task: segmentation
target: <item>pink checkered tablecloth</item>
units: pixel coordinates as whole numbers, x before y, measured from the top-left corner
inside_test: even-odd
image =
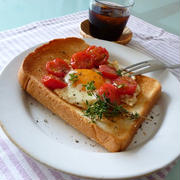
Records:
[[[87,11],[82,11],[77,13],[57,18],[32,23],[22,27],[11,30],[0,32],[0,71],[17,55],[27,49],[37,44],[57,38],[62,38],[66,37],[71,36],[81,37],[79,31],[79,26],[82,21],[88,18],[88,14]],[[75,177],[56,171],[45,166],[37,162],[26,155],[19,150],[7,137],[4,133],[0,127],[0,180],[65,180],[82,180],[82,178]],[[175,64],[180,63],[180,37],[169,33],[162,29],[154,26],[138,18],[131,16],[129,20],[127,25],[133,32],[133,38],[131,42],[126,46],[128,46],[160,60],[167,64]],[[162,169],[155,173],[139,178],[139,180],[164,180],[166,176],[174,165],[175,161],[168,166]],[[180,68],[172,71],[172,72],[180,81]]]

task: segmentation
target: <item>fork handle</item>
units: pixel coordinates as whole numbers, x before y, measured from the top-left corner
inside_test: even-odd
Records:
[[[180,68],[180,64],[174,64],[176,65],[170,65],[166,67],[170,69]]]

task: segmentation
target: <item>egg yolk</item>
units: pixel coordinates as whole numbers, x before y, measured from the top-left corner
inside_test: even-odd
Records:
[[[94,85],[96,89],[98,89],[103,85],[105,81],[103,77],[101,75],[94,71],[89,69],[75,69],[76,73],[77,71],[76,75],[78,76],[78,80],[74,83],[74,86],[76,86],[80,84],[85,85],[90,82],[93,81],[94,81]],[[84,90],[85,90],[84,86],[83,89]]]

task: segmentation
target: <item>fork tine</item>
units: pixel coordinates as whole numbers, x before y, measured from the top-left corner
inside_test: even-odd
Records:
[[[134,67],[139,66],[139,65],[148,63],[148,61],[145,61],[138,63],[128,66],[124,68],[123,69],[123,70],[127,70]]]
[[[139,69],[136,71],[132,72],[131,76],[132,75],[135,76],[136,75],[143,74],[154,71],[157,71],[161,69],[164,69],[164,66],[159,67],[159,66],[154,67],[154,66],[149,67],[151,66],[147,67],[149,66],[145,67],[144,69],[140,69],[139,71]]]
[[[137,75],[146,73],[159,70],[167,68],[176,68],[180,67],[180,64],[172,65],[166,65],[161,62],[157,60],[148,60],[150,61],[146,61],[138,63],[128,66],[121,70],[125,70],[125,74],[131,72],[130,76],[131,75]]]
[[[142,74],[146,73],[151,72],[150,68],[148,71],[148,67],[147,69],[139,70],[135,72],[132,72],[131,76],[132,74],[133,76]]]
[[[149,64],[147,63],[143,63],[145,64],[142,64],[132,67],[126,70],[129,72],[131,72],[137,70],[141,70],[143,68],[149,67]]]

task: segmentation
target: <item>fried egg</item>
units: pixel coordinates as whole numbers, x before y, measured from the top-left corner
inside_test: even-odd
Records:
[[[54,91],[59,97],[63,99],[67,102],[71,104],[75,105],[84,109],[88,108],[86,103],[88,100],[88,104],[91,104],[95,102],[96,100],[96,96],[92,95],[92,96],[89,95],[87,89],[86,91],[85,85],[93,81],[95,88],[98,89],[104,84],[105,80],[102,76],[92,69],[74,69],[76,70],[71,70],[65,77],[64,79],[68,86],[62,89],[55,89]],[[71,75],[73,74],[77,76],[76,80],[72,81]]]
[[[88,102],[88,104],[93,104],[97,100],[95,95],[89,95],[87,89],[86,91],[85,85],[93,81],[94,85],[96,90],[100,88],[105,82],[109,82],[109,80],[104,78],[99,74],[98,73],[96,69],[76,69],[69,71],[69,72],[64,78],[65,82],[69,85],[67,87],[60,89],[55,89],[54,92],[61,98],[67,102],[74,105],[82,108],[85,109],[87,108],[87,103],[85,102]],[[140,88],[141,87],[137,86],[136,91],[133,96],[127,95],[122,96],[121,99],[122,102],[130,106],[133,106],[137,101],[137,97],[140,92]],[[78,77],[73,80],[72,79],[72,74],[76,76]]]

